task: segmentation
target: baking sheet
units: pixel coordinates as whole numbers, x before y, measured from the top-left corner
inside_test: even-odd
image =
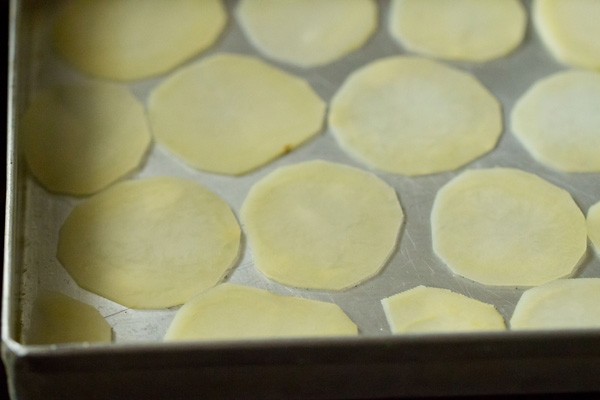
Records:
[[[499,99],[503,106],[505,129],[496,149],[457,171],[413,178],[375,171],[377,175],[396,189],[405,214],[405,222],[399,244],[389,263],[379,275],[356,287],[342,292],[310,291],[283,286],[264,277],[253,266],[251,252],[244,240],[240,260],[226,280],[230,282],[266,289],[275,293],[334,302],[340,306],[359,327],[361,335],[368,337],[391,335],[379,300],[418,285],[446,288],[494,305],[508,321],[523,289],[513,287],[499,288],[482,285],[454,275],[432,252],[429,214],[437,190],[461,171],[474,168],[511,167],[531,172],[569,191],[584,213],[591,205],[600,200],[600,174],[565,174],[549,169],[534,161],[510,132],[508,117],[515,101],[537,79],[567,68],[556,63],[542,46],[530,23],[525,41],[513,54],[502,59],[481,64],[444,62],[459,69],[471,72]],[[20,312],[19,323],[24,329],[13,332],[26,333],[32,303],[39,289],[56,290],[96,307],[112,327],[116,343],[149,342],[161,341],[177,309],[143,311],[129,309],[79,288],[56,259],[58,231],[70,211],[84,199],[47,193],[31,176],[25,175],[23,187],[23,241],[19,275],[20,301],[17,308]],[[316,159],[324,159],[366,169],[343,152],[325,125],[322,133],[291,153],[249,174],[239,177],[229,177],[202,172],[190,168],[156,143],[142,168],[127,178],[135,179],[163,175],[187,178],[206,186],[226,200],[238,217],[241,205],[251,185],[280,166]],[[40,2],[35,2],[35,15],[27,29],[31,29],[30,51],[20,53],[19,77],[17,118],[28,102],[38,91],[53,85],[89,79],[66,64],[52,49],[49,31],[60,2]],[[386,17],[389,1],[378,1],[380,8],[380,22],[378,31],[362,49],[325,67],[303,69],[265,60],[291,73],[305,78],[324,100],[328,102],[349,73],[375,59],[407,53],[387,34]],[[216,45],[186,65],[218,52],[230,52],[260,56],[248,42],[232,14],[236,1],[228,1],[229,22],[225,31]],[[600,277],[600,259],[590,246],[586,257],[577,271],[575,277]],[[135,95],[145,102],[150,92],[165,76],[128,84]],[[22,335],[16,334],[15,340],[22,340]]]

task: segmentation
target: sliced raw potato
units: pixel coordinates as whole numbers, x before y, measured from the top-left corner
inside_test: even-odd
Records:
[[[227,21],[227,14],[220,0],[104,0],[100,1],[88,0],[70,0],[59,15],[54,30],[54,42],[59,53],[80,70],[98,77],[121,80],[132,80],[145,78],[166,72],[203,51],[214,43],[222,31]]]
[[[562,279],[525,291],[518,302],[510,322],[511,329],[515,330],[536,329],[567,329],[600,328],[600,286],[600,278],[581,278],[577,279]]]
[[[393,0],[389,16],[389,30],[392,37],[408,50],[427,55],[446,59],[481,62],[505,56],[519,46],[525,35],[527,20],[526,11],[519,0],[406,0]]]
[[[600,253],[600,201],[589,208],[587,215],[587,219],[588,235],[597,252]]]
[[[155,137],[160,142],[191,165],[199,169],[224,174],[243,174],[287,153],[319,132],[322,126],[325,109],[325,104],[305,81],[266,64],[256,58],[230,54],[219,54],[181,70],[165,81],[152,92],[149,102],[149,115]]]
[[[350,167],[323,161],[312,161],[280,168],[254,185],[250,191],[242,207],[241,216],[257,268],[268,277],[286,285],[304,288],[330,290],[341,290],[354,286],[375,275],[382,269],[395,247],[403,220],[403,213],[394,189],[372,174]]]
[[[236,9],[237,19],[251,42],[260,52],[273,59],[303,67],[311,67],[330,63],[361,47],[376,30],[378,23],[378,13],[376,4],[371,0],[288,0],[284,1],[274,0],[241,0]]]
[[[276,295],[264,290],[225,283],[200,294],[188,301],[176,314],[165,336],[166,341],[215,340],[232,340],[274,338],[293,338],[323,336],[349,336],[358,334],[358,328],[336,304],[294,297]]]
[[[408,175],[420,175],[452,170],[464,165],[493,149],[502,131],[502,119],[500,103],[472,76],[430,60],[400,56],[375,61],[351,74],[332,100],[329,117],[329,124],[339,144],[352,156],[372,167],[390,172]]]
[[[595,69],[600,68],[600,27],[600,3],[596,0],[536,0],[533,4],[532,17],[537,31],[545,45],[553,56],[560,62],[574,66]]]
[[[240,240],[240,228],[228,205],[220,198],[202,186],[190,181],[172,178],[162,177],[119,183],[89,199],[75,208],[60,229],[58,249],[58,258],[70,274],[81,287],[131,308],[164,308],[181,304],[197,293],[213,286],[221,280],[237,259]]]
[[[600,172],[600,73],[577,71],[559,72],[537,82],[518,100],[512,112],[511,119],[512,131],[527,150],[537,161],[556,169],[568,172]]]
[[[571,274],[585,254],[587,243],[587,233],[584,215],[567,192],[532,174],[514,169],[498,168],[494,169],[466,171],[441,188],[435,198],[431,217],[433,248],[435,252],[449,267],[454,273],[483,284],[502,286],[536,286]]]
[[[95,308],[79,301],[57,292],[44,291],[38,295],[34,303],[29,326],[25,338],[26,344],[35,345],[87,342],[92,343],[110,343],[112,339],[112,330],[110,326]]]
[[[473,331],[500,331],[506,329],[503,317],[491,304],[487,304],[446,289],[419,286],[381,300],[388,323],[393,334],[420,333],[466,332]]]
[[[33,175],[50,191],[74,195],[88,195],[100,190],[127,174],[139,166],[151,142],[151,137],[143,106],[125,87],[108,83],[91,82],[85,85],[65,86],[57,86],[39,93],[32,101],[24,115],[21,126],[21,136],[26,159]]]

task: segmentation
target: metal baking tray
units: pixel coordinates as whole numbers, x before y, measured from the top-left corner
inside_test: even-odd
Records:
[[[391,336],[379,300],[420,284],[447,288],[495,305],[508,321],[523,289],[487,287],[453,275],[431,250],[429,215],[436,191],[458,173],[466,168],[512,167],[530,171],[569,191],[584,212],[600,198],[600,174],[562,174],[535,163],[506,128],[495,150],[457,171],[414,178],[379,172],[375,173],[396,189],[406,215],[400,245],[381,274],[354,288],[341,292],[310,291],[285,287],[263,277],[255,270],[247,248],[227,281],[263,288],[278,293],[335,302],[359,325],[361,333],[357,338],[278,340],[169,344],[160,342],[176,310],[134,311],[78,288],[55,257],[58,229],[72,208],[83,199],[50,194],[29,176],[18,144],[19,119],[33,94],[48,85],[87,79],[54,54],[48,35],[59,1],[11,0],[7,201],[2,329],[2,353],[13,399],[83,398],[87,399],[222,398],[372,398],[414,396],[593,391],[600,390],[600,331],[515,332],[413,336]],[[32,301],[39,289],[55,289],[96,307],[113,328],[115,341],[112,345],[23,346],[22,333],[27,326]],[[310,159],[325,159],[365,168],[343,153],[326,127],[320,135],[293,152],[256,171],[241,177],[228,177],[195,171],[155,144],[144,166],[128,178],[164,175],[185,177],[204,184],[224,198],[237,213],[251,185],[277,167]],[[507,127],[507,117],[516,99],[537,79],[565,68],[554,61],[542,46],[530,23],[524,43],[510,56],[483,64],[447,63],[472,73],[502,102]],[[322,68],[301,69],[268,61],[307,80],[327,102],[350,72],[374,59],[405,53],[386,33],[388,1],[380,0],[380,23],[378,31],[362,49]],[[226,1],[230,17],[226,30],[216,45],[196,59],[221,51],[258,55],[245,38],[233,16],[234,1]],[[575,276],[600,277],[600,257],[590,249]],[[165,76],[129,84],[131,90],[143,100]]]

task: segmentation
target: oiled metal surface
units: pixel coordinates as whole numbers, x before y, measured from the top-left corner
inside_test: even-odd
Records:
[[[516,99],[537,79],[566,68],[556,63],[542,46],[530,22],[525,42],[514,53],[502,59],[481,64],[446,63],[473,73],[499,100],[503,105],[505,129],[496,149],[457,171],[413,178],[373,171],[396,189],[405,214],[405,222],[397,249],[384,269],[379,275],[356,287],[342,292],[310,291],[286,287],[264,278],[254,267],[250,249],[244,244],[240,260],[229,276],[227,281],[266,289],[278,293],[335,302],[356,322],[363,336],[383,336],[390,335],[381,305],[381,299],[418,285],[446,288],[495,305],[508,321],[522,289],[488,287],[453,275],[431,250],[430,211],[437,190],[462,170],[500,166],[518,168],[531,172],[569,191],[584,213],[591,205],[600,200],[600,174],[568,174],[556,172],[537,163],[528,155],[509,130],[508,117]],[[22,207],[12,203],[11,213],[22,213],[21,220],[11,240],[22,240],[11,260],[10,282],[19,288],[12,291],[21,295],[10,298],[9,308],[15,317],[10,323],[27,327],[32,301],[40,288],[57,290],[95,306],[112,326],[116,343],[147,341],[160,342],[177,309],[149,311],[132,310],[79,288],[56,259],[56,251],[59,228],[69,213],[82,199],[49,193],[27,174],[16,174],[23,182],[12,195],[23,200]],[[256,171],[240,177],[230,177],[200,172],[185,165],[160,145],[154,145],[141,169],[128,178],[132,179],[163,175],[188,178],[207,186],[226,200],[238,216],[241,205],[250,187],[258,180],[280,166],[315,159],[325,159],[362,168],[367,168],[343,153],[326,126],[321,134],[291,153]],[[19,49],[18,80],[12,94],[17,101],[16,117],[20,116],[28,101],[36,92],[51,85],[89,79],[65,63],[52,49],[49,32],[59,2],[38,2],[35,7],[35,18],[24,19],[24,31],[30,36],[29,49]],[[332,64],[320,68],[302,69],[267,61],[303,78],[328,102],[349,73],[374,59],[407,53],[392,40],[387,31],[386,15],[389,1],[380,1],[380,24],[377,32],[364,48]],[[227,2],[230,15],[228,26],[218,43],[208,51],[190,62],[194,62],[218,51],[258,55],[242,33],[232,13],[235,2]],[[589,247],[587,256],[576,273],[577,277],[600,277],[600,257]],[[134,93],[145,102],[150,91],[166,77],[162,77],[129,84]],[[11,326],[12,339],[20,340],[18,326]],[[23,161],[15,164],[23,169]]]

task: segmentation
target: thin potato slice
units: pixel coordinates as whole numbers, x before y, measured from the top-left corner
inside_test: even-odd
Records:
[[[598,38],[600,34],[600,2],[593,0],[537,0],[533,2],[532,17],[537,31],[548,50],[560,62],[574,66],[598,70],[600,66],[600,42]]]
[[[280,168],[254,185],[250,191],[242,207],[241,216],[257,268],[268,277],[283,284],[303,288],[330,290],[341,290],[354,286],[375,275],[382,269],[395,247],[403,220],[403,213],[394,190],[376,176],[358,169],[323,161],[313,161]]]
[[[485,285],[506,286],[536,286],[571,274],[585,254],[587,243],[587,235],[584,215],[567,192],[532,174],[514,169],[496,168],[484,170],[471,170],[464,172],[440,189],[435,199],[431,216],[433,249],[454,273]]]
[[[339,144],[352,156],[369,166],[385,171],[407,175],[421,175],[453,170],[468,163],[493,149],[502,131],[502,118],[500,104],[473,76],[427,59],[401,56],[377,60],[353,73],[334,96],[330,107],[329,124]]]
[[[99,191],[138,167],[152,141],[143,106],[125,87],[107,83],[91,82],[84,85],[58,86],[39,93],[32,101],[25,113],[22,121],[21,132],[26,160],[33,175],[50,191],[74,195],[88,195]]]
[[[568,172],[600,172],[600,100],[600,73],[577,71],[559,72],[537,82],[518,100],[512,112],[511,119],[512,131],[527,150],[536,160],[555,169]]]
[[[95,308],[79,301],[57,292],[43,291],[35,300],[32,312],[30,324],[26,333],[25,343],[29,345],[38,345],[72,343],[110,343],[112,339],[112,330],[110,326]]]
[[[358,328],[336,304],[306,299],[276,295],[264,290],[225,283],[196,296],[186,303],[178,311],[165,336],[165,341],[220,340],[228,340],[288,338],[331,336],[349,336],[357,334]]]
[[[75,208],[60,229],[58,249],[58,258],[70,274],[81,287],[128,307],[149,309],[164,308],[181,304],[198,292],[214,286],[221,280],[237,259],[240,240],[240,228],[228,205],[220,198],[205,188],[190,181],[172,178],[161,177],[142,180],[122,182],[96,195]]]
[[[316,134],[321,130],[326,105],[305,81],[266,64],[257,58],[230,54],[219,54],[183,69],[169,78],[152,92],[149,102],[149,116],[156,139],[195,168],[211,172],[236,175],[248,172],[290,151]]]
[[[527,15],[522,3],[518,0],[394,0],[389,15],[389,30],[392,37],[408,50],[423,54],[446,59],[466,61],[482,62],[505,56],[518,47],[524,38],[527,22]]]
[[[600,254],[600,201],[589,208],[587,215],[587,221],[588,235],[596,251]]]
[[[501,331],[506,329],[503,317],[491,304],[487,304],[451,291],[446,289],[419,286],[381,300],[386,317],[393,334],[422,333],[439,333],[485,331]]]
[[[375,31],[378,23],[377,6],[372,0],[288,0],[284,1],[274,0],[241,0],[236,9],[237,18],[249,39],[257,49],[270,58],[302,67],[310,67],[322,65],[332,62],[361,47]]]
[[[600,278],[581,278],[577,279],[562,279],[525,291],[518,302],[510,322],[511,330],[550,329],[571,329],[600,328],[600,286]]]
[[[54,42],[59,53],[72,64],[83,71],[97,77],[120,80],[132,80],[145,78],[164,73],[196,55],[213,44],[224,28],[227,20],[227,14],[220,0],[69,0],[57,19],[54,31]]]

